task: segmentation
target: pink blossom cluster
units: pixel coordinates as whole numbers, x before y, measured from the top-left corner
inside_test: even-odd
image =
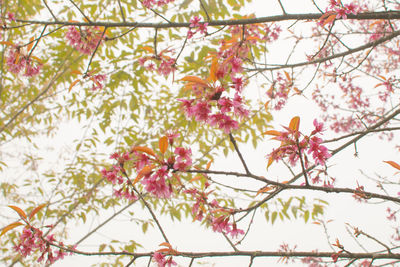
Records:
[[[217,54],[213,60],[213,68],[212,72],[213,78],[213,84],[196,84],[191,88],[196,98],[192,99],[180,99],[186,116],[222,129],[225,133],[229,133],[239,127],[239,123],[234,117],[241,119],[245,118],[249,116],[249,111],[245,106],[244,100],[242,96],[244,86],[246,84],[243,72],[243,67],[249,54],[251,45],[256,44],[261,35],[259,27],[255,26],[246,26],[245,31],[242,35],[243,27],[234,26],[230,27],[233,40],[222,40]],[[199,23],[195,21],[192,23]],[[242,40],[238,39],[244,37]]]
[[[190,27],[187,34],[187,38],[190,39],[198,32],[199,32],[204,35],[207,35],[207,29],[208,23],[200,23],[201,19],[197,16],[194,16],[194,17],[190,19]]]
[[[90,80],[94,81],[93,82],[92,90],[94,91],[102,89],[104,86],[105,81],[107,77],[105,74],[95,74],[97,75],[93,75],[89,76]]]
[[[26,257],[30,255],[34,252],[38,250],[41,252],[41,256],[38,258],[38,262],[42,262],[46,257],[46,264],[53,264],[57,260],[62,259],[68,254],[64,250],[60,249],[54,252],[52,249],[51,244],[55,242],[54,235],[49,235],[44,238],[42,231],[32,226],[27,225],[23,230],[19,238],[19,242],[14,248],[18,253],[24,257]],[[58,245],[63,246],[63,244],[61,243]]]
[[[300,140],[301,133],[297,131],[287,128],[286,127],[287,131],[279,132],[279,135],[274,138],[276,140],[281,141],[281,145],[279,148],[275,149],[267,156],[270,161],[273,160],[277,161],[282,159],[287,158],[290,165],[294,166],[300,158],[300,153],[305,161],[305,167],[307,168],[309,163],[308,158],[304,156],[306,153],[312,156],[316,165],[325,165],[326,161],[331,155],[326,147],[322,144],[323,140],[316,135],[322,134],[323,130],[323,123],[320,123],[315,119],[313,123],[315,128],[309,136],[303,136],[303,140]]]
[[[158,55],[154,56],[146,56],[139,59],[139,64],[147,69],[147,70],[152,71],[157,71],[158,74],[165,76],[163,77],[168,77],[170,73],[173,73],[176,69],[176,65],[175,67],[176,60],[164,54],[168,52],[174,52],[171,50],[162,50]]]
[[[244,234],[243,230],[237,228],[236,222],[231,223],[230,220],[231,215],[229,210],[224,210],[215,199],[211,201],[208,200],[208,196],[210,192],[207,193],[199,191],[200,190],[194,188],[185,190],[184,192],[190,195],[195,199],[195,203],[192,207],[192,214],[195,220],[201,221],[204,219],[210,223],[213,231],[216,232],[222,232],[226,234],[230,234],[232,238],[236,238],[240,235]],[[223,214],[216,216],[216,210],[222,211]],[[209,185],[207,182],[204,187],[207,189]],[[205,212],[207,212],[207,214],[204,218]]]
[[[77,28],[73,26],[68,28],[66,35],[67,43],[80,52],[89,55],[93,53],[93,52],[102,40],[102,32],[99,27],[86,27],[88,28],[81,27]]]
[[[166,4],[174,2],[174,0],[144,0],[140,2],[147,8],[151,9],[155,7],[156,6],[160,7],[166,5]]]
[[[342,19],[347,19],[347,15],[352,14],[356,15],[357,14],[360,12],[361,8],[359,5],[353,2],[349,4],[345,4],[343,5],[340,0],[330,0],[329,9],[328,8],[327,12],[332,12],[332,11],[337,14],[336,17],[337,19],[344,18]]]
[[[8,67],[9,71],[15,74],[19,74],[24,68],[24,76],[31,77],[37,75],[42,67],[42,64],[36,60],[31,59],[33,58],[28,58],[28,56],[24,55],[20,52],[20,48],[12,48],[8,53],[6,57],[6,63]]]
[[[137,198],[132,187],[131,189],[132,182],[128,177],[124,178],[127,174],[124,165],[128,164],[132,165],[138,175],[141,176],[141,181],[146,191],[159,198],[170,198],[173,192],[172,180],[173,174],[177,171],[184,171],[192,165],[191,157],[192,153],[190,148],[176,147],[173,154],[165,160],[164,157],[160,157],[154,154],[148,155],[150,154],[133,149],[129,152],[112,154],[111,158],[117,160],[117,163],[107,170],[104,168],[101,172],[103,177],[114,185],[116,186],[120,186],[120,188],[114,191],[114,195],[118,197],[133,200]],[[168,136],[171,139],[168,144],[173,145],[173,139],[176,135],[172,134]]]
[[[270,103],[275,110],[280,110],[283,108],[287,101],[290,92],[293,87],[293,83],[292,80],[287,79],[281,72],[278,72],[274,81],[267,93],[268,98],[272,100],[271,101]]]
[[[173,265],[177,265],[178,264],[174,261],[173,261],[172,257],[170,257],[167,259],[165,255],[159,252],[155,252],[153,255],[153,259],[157,262],[158,266],[159,267],[163,267],[167,266],[169,267]]]

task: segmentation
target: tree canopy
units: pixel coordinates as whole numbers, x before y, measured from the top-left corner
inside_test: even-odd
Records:
[[[278,258],[281,263],[298,263],[307,266],[349,265],[364,266],[396,265],[400,258],[398,222],[399,181],[400,160],[386,156],[398,152],[397,139],[399,106],[400,2],[390,0],[346,1],[334,0],[274,1],[216,0],[84,0],[1,0],[0,125],[0,160],[2,212],[0,241],[2,253],[0,261],[7,266],[25,266],[61,264],[63,258],[96,256],[99,266],[157,266],[211,264],[215,258],[226,260],[241,256],[249,266],[255,266],[265,259]],[[319,228],[309,236],[321,236],[327,247],[317,244],[312,248],[286,240],[263,248],[254,237],[260,224],[268,229],[287,222]],[[379,225],[385,225],[385,239],[378,238],[370,231],[344,221],[339,221],[350,233],[341,235],[330,228],[330,218],[341,217],[330,210],[330,203],[345,200],[371,211]],[[384,156],[376,153],[367,156],[392,175],[388,177],[365,167],[357,178],[345,176],[350,170],[335,172],[339,168],[355,168],[359,147],[372,147],[380,141],[389,144]],[[179,234],[180,225],[193,225],[199,231],[221,238],[228,248],[216,249],[208,242],[195,241]],[[99,241],[94,237],[107,227],[124,233]],[[94,240],[95,247],[84,246],[86,240]],[[347,151],[355,157],[340,156]],[[356,207],[351,214],[357,217]]]

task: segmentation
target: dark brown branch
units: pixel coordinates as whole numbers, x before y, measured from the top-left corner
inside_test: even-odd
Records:
[[[218,252],[210,251],[212,252],[178,252],[170,253],[164,252],[165,256],[166,255],[185,257],[194,258],[217,257],[242,256],[257,257],[311,257],[330,258],[334,252],[309,252],[305,251],[301,252],[293,252],[271,251],[244,251],[241,250],[237,251],[230,251],[226,252],[222,251]],[[152,257],[153,252],[136,253],[132,252],[123,251],[119,252],[87,252],[71,249],[66,247],[62,247],[54,243],[50,243],[52,246],[60,248],[68,252],[80,255],[93,256],[108,256],[112,255],[116,256],[120,255],[124,256],[132,256],[137,258],[144,257]],[[378,253],[374,252],[370,253],[351,253],[343,252],[338,255],[339,258],[344,259],[366,259],[370,258],[377,259],[400,259],[400,254],[396,253]]]
[[[237,145],[236,141],[233,137],[231,133],[229,133],[229,136],[230,140],[234,147],[242,163],[244,168],[245,168],[246,174],[251,174],[245,161]]]
[[[87,21],[87,22],[92,23],[92,22],[84,13],[76,4],[73,0],[69,0],[79,11],[82,15]]]
[[[29,20],[17,19],[17,22],[33,24],[53,25],[76,26],[102,26],[111,28],[116,27],[126,27],[149,28],[190,28],[190,22],[178,23],[174,22],[168,23],[152,23],[130,22],[99,22],[101,21],[92,22],[52,21]],[[311,13],[309,14],[291,14],[272,16],[255,18],[231,20],[214,20],[208,22],[208,26],[221,26],[250,24],[285,21],[292,20],[317,20],[321,17],[321,13]],[[356,15],[350,14],[347,16],[347,20],[367,20],[390,19],[400,19],[400,11],[389,11],[387,12],[371,12],[361,13]]]
[[[125,14],[124,13],[120,0],[117,0],[121,15],[123,22],[126,22]]]
[[[58,22],[58,20],[55,15],[50,8],[47,3],[46,0],[42,0],[44,3],[46,7],[56,22],[57,20]]]

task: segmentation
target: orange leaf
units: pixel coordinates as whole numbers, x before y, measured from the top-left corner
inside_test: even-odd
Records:
[[[151,173],[153,168],[156,166],[152,165],[147,165],[142,168],[142,169],[138,174],[133,183],[134,186],[141,178],[142,178],[147,175]]]
[[[42,204],[32,210],[29,216],[29,220],[31,220],[34,215],[38,212],[44,207],[46,206],[46,204]]]
[[[212,60],[212,63],[210,69],[210,73],[209,80],[213,82],[215,82],[217,80],[217,76],[216,74],[218,70],[218,61],[216,57],[215,56]]]
[[[25,212],[23,210],[16,206],[9,205],[8,207],[9,207],[16,211],[22,219],[26,219],[26,217],[27,217]]]
[[[181,79],[181,81],[185,81],[190,82],[197,84],[199,84],[205,87],[208,87],[208,83],[204,80],[198,77],[194,76],[185,76],[185,77]]]
[[[71,70],[71,74],[78,74],[78,75],[82,74],[82,72],[78,70]]]
[[[156,156],[155,152],[151,149],[147,147],[140,146],[136,146],[132,148],[132,152],[135,151],[139,151],[153,156],[156,157]]]
[[[43,64],[43,61],[39,58],[35,56],[31,55],[30,58],[35,59],[38,63]]]
[[[173,249],[169,248],[163,248],[158,250],[155,252],[160,252],[160,253],[164,252],[168,253]]]
[[[30,40],[30,42],[28,46],[27,47],[27,52],[28,52],[32,49],[34,41],[34,37],[31,37]]]
[[[292,118],[289,125],[289,129],[293,131],[298,131],[299,127],[300,119],[298,116],[296,116]]]
[[[205,176],[203,176],[200,174],[197,175],[190,180],[189,181],[189,182],[193,182],[201,179]]]
[[[143,46],[142,49],[150,53],[154,53],[154,49],[152,47],[148,46]]]
[[[270,130],[263,133],[264,134],[276,136],[281,136],[281,132],[274,130]]]
[[[268,164],[267,163],[267,168],[273,163],[274,159],[273,157],[269,157]]]
[[[213,161],[214,160],[211,160],[207,163],[206,170],[209,170],[210,167]]]
[[[3,228],[3,229],[0,235],[1,236],[3,235],[10,230],[18,226],[23,225],[23,223],[19,222],[16,222],[12,223]]]
[[[0,44],[9,45],[9,46],[13,46],[15,45],[11,42],[7,41],[0,41]]]
[[[256,197],[257,196],[262,193],[266,192],[272,189],[272,187],[264,186],[266,187],[264,187],[257,191]]]
[[[70,92],[73,87],[80,81],[80,79],[76,79],[76,80],[72,82],[69,88],[68,92]]]
[[[158,245],[161,246],[165,246],[169,248],[173,248],[172,247],[169,243],[165,242],[162,243]]]
[[[162,154],[164,154],[166,151],[168,147],[168,138],[165,136],[164,136],[160,138],[159,141],[159,149]]]
[[[287,79],[287,80],[291,82],[292,80],[288,72],[284,71],[285,75]]]
[[[336,14],[333,14],[331,15],[327,18],[323,20],[322,26],[326,26],[325,25],[334,21],[336,17]]]
[[[400,170],[400,165],[392,161],[382,161],[389,164],[393,167],[399,170]]]

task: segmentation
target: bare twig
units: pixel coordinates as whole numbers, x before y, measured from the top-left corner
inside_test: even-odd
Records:
[[[54,19],[55,21],[59,21],[58,20],[55,15],[50,8],[47,3],[46,0],[42,0],[48,10]]]
[[[245,168],[246,174],[251,174],[245,161],[239,149],[235,139],[233,137],[232,133],[229,133],[229,136],[230,140],[234,147],[236,152],[238,155],[242,163],[244,168]]]

